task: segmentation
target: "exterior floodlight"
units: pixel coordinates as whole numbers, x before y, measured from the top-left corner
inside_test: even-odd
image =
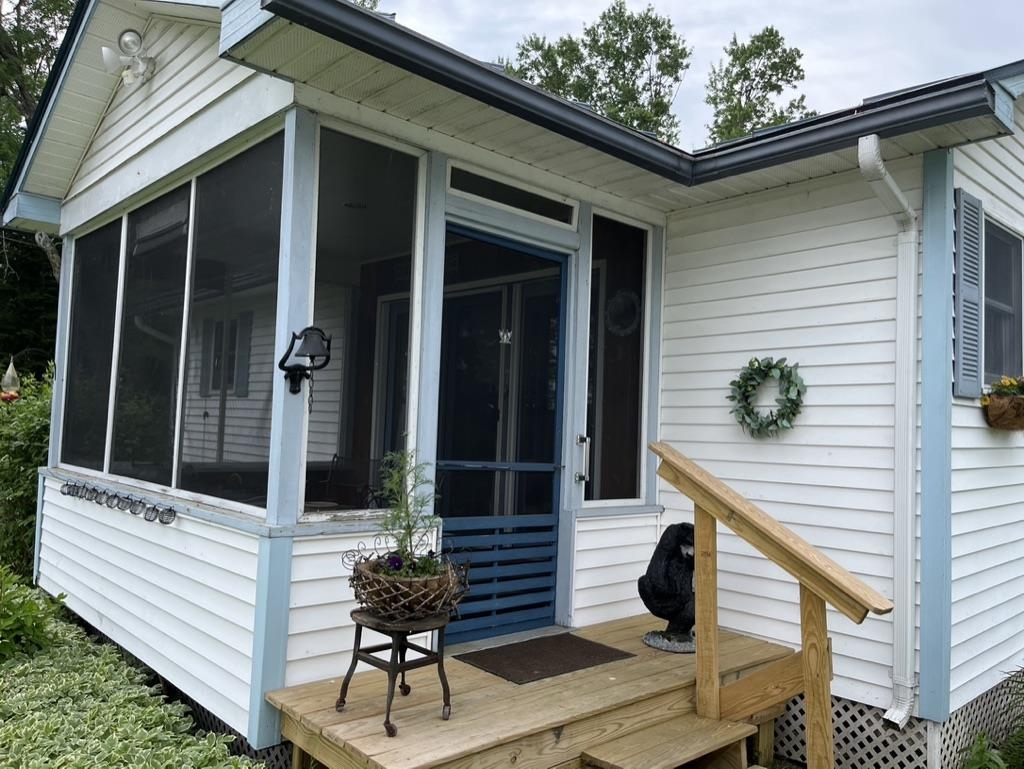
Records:
[[[131,29],[126,29],[118,36],[118,46],[121,54],[106,46],[102,46],[100,50],[104,68],[109,74],[119,74],[125,85],[130,85],[140,80],[147,81],[152,75],[155,69],[155,58],[145,55],[142,37],[138,31]]]

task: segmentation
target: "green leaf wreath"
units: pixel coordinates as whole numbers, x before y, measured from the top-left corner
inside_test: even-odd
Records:
[[[806,386],[797,370],[799,364],[787,365],[784,357],[776,361],[769,357],[759,359],[753,357],[741,371],[736,379],[730,382],[731,391],[727,399],[736,403],[730,411],[738,423],[754,438],[776,437],[780,431],[791,428],[796,417],[800,413]],[[759,388],[768,379],[778,379],[780,396],[774,399],[779,408],[766,413],[760,412],[754,406]]]

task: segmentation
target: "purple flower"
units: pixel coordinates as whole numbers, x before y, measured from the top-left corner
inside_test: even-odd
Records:
[[[398,571],[402,569],[404,562],[402,558],[397,554],[390,554],[387,558],[386,564],[389,569],[393,571]]]

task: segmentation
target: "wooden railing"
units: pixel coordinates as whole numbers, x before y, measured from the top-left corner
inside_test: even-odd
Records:
[[[658,474],[694,502],[696,622],[697,714],[709,718],[738,720],[752,716],[803,693],[808,769],[831,769],[834,765],[830,683],[832,676],[831,652],[826,628],[826,601],[858,624],[870,613],[885,614],[893,610],[891,602],[738,493],[662,441],[649,446],[661,459]],[[719,669],[717,581],[717,521],[722,523],[799,581],[802,649],[796,654],[766,667],[722,687]]]

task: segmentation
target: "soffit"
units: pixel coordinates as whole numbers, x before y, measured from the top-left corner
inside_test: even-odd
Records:
[[[481,102],[284,19],[274,18],[228,52],[230,58],[279,77],[299,82],[367,107],[408,121],[421,127],[486,149],[576,182],[663,212],[667,212],[811,179],[854,170],[858,167],[856,147],[852,147],[733,176],[692,187],[677,183]],[[950,147],[1006,133],[993,116],[968,119],[884,140],[883,155],[889,161],[939,147]]]

